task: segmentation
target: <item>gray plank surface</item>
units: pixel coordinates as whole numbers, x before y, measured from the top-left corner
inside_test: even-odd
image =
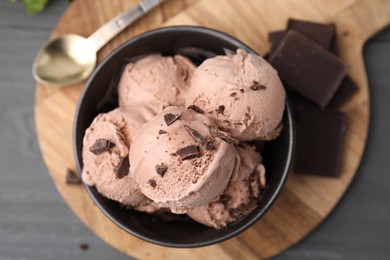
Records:
[[[26,14],[19,1],[15,3],[4,0],[0,1],[0,260],[43,259],[128,259],[128,257],[112,249],[84,227],[68,208],[55,188],[43,162],[36,139],[33,110],[35,89],[35,83],[31,75],[31,67],[35,54],[48,37],[67,5],[66,0],[52,0],[47,10],[41,14],[32,17]],[[390,172],[387,163],[390,153],[390,139],[387,135],[390,131],[390,41],[390,27],[367,43],[364,53],[370,85],[371,99],[371,122],[367,146],[362,162],[355,179],[340,203],[327,219],[313,232],[299,243],[279,255],[274,259],[390,259]],[[79,243],[89,243],[89,249],[84,251],[79,248]]]

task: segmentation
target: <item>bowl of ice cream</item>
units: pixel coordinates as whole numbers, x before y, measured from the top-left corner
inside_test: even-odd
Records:
[[[293,155],[294,139],[294,127],[292,113],[283,86],[274,69],[248,46],[231,36],[208,28],[189,26],[177,26],[156,29],[130,39],[107,56],[96,69],[88,81],[80,97],[75,117],[73,141],[76,163],[86,189],[94,202],[107,217],[125,231],[148,242],[164,246],[187,248],[211,245],[233,237],[250,227],[264,216],[278,197],[288,176]]]

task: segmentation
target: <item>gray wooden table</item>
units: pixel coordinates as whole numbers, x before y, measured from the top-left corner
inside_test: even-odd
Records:
[[[128,259],[128,257],[116,251],[92,234],[70,211],[53,185],[42,159],[36,138],[34,122],[34,105],[35,83],[31,75],[31,67],[35,54],[48,37],[67,6],[67,0],[52,0],[49,7],[44,13],[34,16],[27,15],[18,0],[14,4],[7,0],[0,0],[0,260],[11,259],[59,259],[94,259]],[[371,100],[371,120],[369,138],[363,159],[355,179],[346,194],[331,215],[313,232],[302,241],[274,259],[390,259],[390,170],[388,165],[390,157],[390,71],[390,27],[382,33],[373,38],[366,46],[364,51],[370,86]],[[88,243],[88,250],[80,250],[79,243]]]

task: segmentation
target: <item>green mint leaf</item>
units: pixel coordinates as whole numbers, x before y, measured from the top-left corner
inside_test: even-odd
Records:
[[[49,0],[23,0],[23,4],[26,10],[29,14],[35,14],[40,12],[44,10],[44,9],[48,3]]]

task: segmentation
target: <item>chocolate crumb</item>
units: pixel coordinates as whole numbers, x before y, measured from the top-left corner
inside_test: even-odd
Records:
[[[158,133],[160,134],[158,135],[166,134],[167,132],[161,129],[160,129]]]
[[[266,89],[266,86],[263,85],[256,81],[253,81],[253,83],[250,87],[251,90],[256,91]]]
[[[117,168],[116,171],[116,176],[120,179],[126,176],[129,172],[130,167],[129,156],[127,155],[121,159],[120,163]]]
[[[223,203],[224,203],[228,202],[231,198],[231,196],[224,194],[223,193],[220,197],[220,201]]]
[[[238,93],[234,92],[230,94],[231,97],[235,97],[237,94]]]
[[[101,138],[100,139],[96,139],[95,143],[89,148],[90,152],[94,153],[94,154],[98,155],[104,152],[109,150],[109,149],[115,145],[114,143],[107,139]]]
[[[80,243],[79,246],[80,249],[84,251],[88,250],[89,248],[89,244],[85,243]]]
[[[201,144],[203,145],[206,141],[204,137],[197,131],[190,127],[186,125],[184,125],[184,127],[191,136],[197,141]]]
[[[209,139],[206,143],[205,147],[207,151],[209,151],[213,149],[215,145],[214,141],[211,139]]]
[[[220,114],[223,114],[225,109],[225,106],[224,105],[220,105],[218,108],[217,110],[216,108],[216,112]]]
[[[162,163],[160,164],[155,166],[155,167],[157,174],[158,174],[162,177],[164,177],[165,174],[168,168],[167,166]]]
[[[69,184],[80,184],[81,182],[81,181],[75,172],[70,169],[67,169],[66,172],[66,183]]]
[[[168,113],[164,115],[164,119],[166,124],[167,124],[167,126],[171,125],[173,123],[181,117],[181,116],[180,112],[179,114],[176,114]]]
[[[148,183],[152,188],[155,188],[157,185],[156,181],[154,179],[150,179],[149,178]]]
[[[244,89],[242,87],[240,90],[241,93],[244,93]]]
[[[200,153],[199,150],[199,146],[197,145],[191,145],[184,147],[179,149],[179,150],[175,153],[181,157],[181,160],[187,160],[192,159],[198,157],[199,157]]]
[[[192,110],[198,113],[199,113],[203,114],[204,112],[202,109],[195,105],[191,105],[187,107],[187,108]]]

